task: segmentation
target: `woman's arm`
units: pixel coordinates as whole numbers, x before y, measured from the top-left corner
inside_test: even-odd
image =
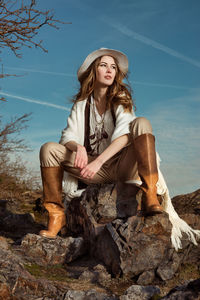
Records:
[[[99,156],[93,161],[87,165],[82,169],[80,173],[83,178],[93,178],[94,176],[99,170],[104,163],[121,150],[127,145],[128,141],[128,135],[126,134],[115,139]]]
[[[76,155],[74,163],[74,167],[82,169],[88,164],[88,157],[87,152],[84,146],[83,146],[79,144],[74,141],[69,141],[69,142],[65,144],[65,147],[72,151],[76,152]]]
[[[77,143],[78,144],[83,145],[84,141],[84,115],[86,100],[84,100],[74,104],[71,110],[71,112],[68,118],[67,119],[67,126],[62,132],[62,134],[59,143],[63,145],[67,144],[68,142],[73,141]]]

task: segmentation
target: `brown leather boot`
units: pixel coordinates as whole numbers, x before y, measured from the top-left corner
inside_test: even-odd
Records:
[[[48,204],[44,204],[45,207],[49,213],[49,219],[48,226],[48,230],[41,230],[40,233],[41,236],[50,238],[54,238],[56,237],[58,233],[66,223],[66,219],[64,211],[64,209],[60,207],[56,204],[50,203],[46,203]]]
[[[47,210],[49,213],[49,217],[48,228],[49,229],[40,231],[40,235],[45,237],[54,238],[56,237],[58,233],[66,223],[66,219],[64,209],[62,202],[62,187],[63,169],[60,167],[41,167],[41,173],[43,185],[43,190],[44,206]]]
[[[141,189],[143,190],[142,205],[145,211],[145,215],[152,215],[164,212],[158,200],[157,195],[157,189],[156,184],[158,180],[158,173],[156,160],[155,141],[155,137],[151,134],[143,134],[134,139],[134,143],[135,153],[137,161],[138,167],[138,172],[140,177],[142,181]]]

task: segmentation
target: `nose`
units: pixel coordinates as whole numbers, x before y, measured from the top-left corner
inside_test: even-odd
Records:
[[[110,73],[112,72],[111,69],[112,68],[108,66],[107,68],[107,72]]]

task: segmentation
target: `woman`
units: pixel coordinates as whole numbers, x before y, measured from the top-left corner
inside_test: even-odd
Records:
[[[76,97],[75,102],[68,120],[68,126],[63,131],[60,143],[47,143],[42,146],[40,152],[41,168],[44,196],[44,205],[49,213],[49,220],[48,229],[40,231],[40,235],[47,237],[56,237],[57,234],[66,223],[65,215],[61,195],[62,191],[63,171],[67,171],[73,177],[68,177],[67,184],[68,193],[72,195],[77,195],[77,180],[81,181],[87,184],[100,183],[108,183],[120,181],[136,184],[140,184],[140,186],[143,191],[142,207],[146,216],[163,213],[163,209],[158,200],[157,196],[159,180],[163,180],[162,175],[160,175],[157,166],[155,146],[155,139],[152,133],[152,128],[150,122],[143,117],[137,118],[133,111],[133,105],[129,86],[122,81],[127,76],[128,68],[128,60],[125,54],[116,50],[101,48],[89,54],[81,66],[78,71],[78,78],[80,82],[80,89]],[[166,190],[165,184],[161,184],[162,188]],[[76,182],[72,180],[76,178]]]

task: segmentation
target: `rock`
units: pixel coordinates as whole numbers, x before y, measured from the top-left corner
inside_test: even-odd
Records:
[[[15,285],[12,291],[14,294],[23,296],[24,298],[21,299],[30,299],[31,296],[35,298],[35,296],[40,296],[40,297],[45,295],[46,296],[53,297],[50,299],[56,299],[58,292],[57,288],[49,281],[41,278],[40,280],[33,279],[31,280],[26,277],[21,277],[19,276],[16,281],[15,284]]]
[[[172,227],[167,213],[148,217],[139,216],[137,213],[137,207],[141,200],[142,194],[135,185],[119,183],[117,184],[96,185],[88,186],[82,197],[74,199],[68,204],[67,213],[68,220],[67,231],[74,235],[82,235],[88,243],[91,255],[100,260],[114,276],[127,275],[133,278],[135,276],[140,284],[149,284],[153,282],[154,274],[164,281],[172,278],[177,271],[182,262],[187,260],[191,251],[195,251],[190,242],[184,236],[182,241],[183,247],[177,254],[172,247],[171,240],[171,231]],[[189,218],[198,226],[199,218]],[[148,278],[148,272],[152,275]],[[198,198],[195,193],[194,199]]]
[[[184,195],[179,195],[171,199],[176,210],[182,219],[184,219],[192,228],[200,230],[200,189],[197,190],[191,193]],[[189,251],[184,251],[185,253],[183,258],[186,263],[197,264],[195,265],[200,265],[200,241],[198,241],[198,245],[196,246],[195,246],[191,244],[187,247]]]
[[[98,282],[107,281],[111,280],[111,274],[109,274],[104,266],[100,264],[99,264],[97,265],[93,268],[93,269],[96,274],[97,274],[98,278]]]
[[[119,194],[119,188],[122,187],[122,183],[120,187],[113,184],[97,184],[95,185],[88,186],[86,190],[80,198],[75,198],[68,204],[67,209],[67,232],[78,235],[83,234],[85,239],[90,241],[90,240],[95,238],[104,228],[105,224],[106,224],[119,217],[126,217],[130,215],[130,213],[136,214],[137,203],[136,196],[136,192],[139,189],[131,185],[126,185],[125,189],[123,184],[123,193]],[[131,194],[130,189],[132,192]]]
[[[102,283],[106,281],[110,281],[111,279],[111,275],[109,274],[104,266],[99,264],[94,267],[93,270],[85,270],[79,277],[79,279],[89,281],[92,283]]]
[[[0,248],[5,249],[3,250],[8,250],[9,248],[9,246],[7,242],[6,238],[5,238],[1,236],[0,237]]]
[[[44,226],[36,223],[31,214],[14,213],[7,210],[7,201],[0,201],[0,242],[0,299],[17,300],[53,300],[68,299],[73,300],[108,299],[119,300],[156,299],[161,297],[159,289],[152,284],[166,281],[176,275],[182,262],[195,265],[196,269],[192,268],[187,278],[198,278],[200,255],[199,246],[194,246],[183,236],[183,248],[177,252],[171,246],[171,224],[166,213],[147,218],[137,215],[137,207],[141,197],[141,193],[134,185],[121,184],[96,185],[88,187],[83,196],[72,200],[68,205],[67,216],[68,224],[67,233],[73,233],[73,237],[46,239],[35,234]],[[181,196],[184,201],[192,200],[192,208],[189,209],[189,204],[180,202],[183,217],[192,227],[200,229],[200,223],[198,205],[200,190],[186,197]],[[187,282],[182,286],[173,289],[162,299],[200,299],[199,291],[200,279]],[[42,278],[37,279],[26,270],[39,270],[43,277],[52,272],[63,276],[52,277],[60,280],[49,280]],[[75,259],[86,253],[87,248],[92,257],[88,255],[78,260]],[[167,288],[167,282],[163,282],[160,287]],[[177,280],[183,280],[181,273]],[[124,293],[125,287],[132,286]],[[65,264],[57,269],[57,264]],[[116,295],[112,295],[110,290],[115,291]],[[120,278],[111,278],[111,273],[115,276]],[[188,205],[188,210],[185,210],[184,205]],[[65,262],[73,262],[66,266]],[[42,211],[38,207],[37,212]],[[91,286],[97,288],[91,290]],[[53,266],[48,268],[47,264]],[[40,265],[39,269],[35,265]],[[17,211],[12,208],[13,212]]]
[[[131,285],[126,291],[124,295],[120,296],[119,300],[148,300],[152,299],[153,296],[161,294],[160,293],[160,289],[157,287],[153,286],[149,286]]]
[[[93,272],[89,270],[85,270],[79,277],[80,280],[88,281],[92,282],[96,282],[96,274]]]
[[[5,200],[0,200],[0,233],[4,233],[4,236],[11,238],[14,240],[19,240],[28,233],[38,233],[43,227],[43,226],[35,222],[34,217],[33,219],[33,214],[29,213],[21,214],[23,213],[12,213],[11,211],[7,210],[7,201]]]
[[[14,254],[9,250],[4,250],[0,249],[0,287],[1,295],[6,295],[4,299],[29,299],[29,295],[36,295],[41,296],[45,293],[50,296],[50,293],[55,296],[57,294],[57,290],[50,282],[43,280],[36,280],[29,272],[25,270],[22,259]]]
[[[148,270],[150,271],[146,271],[141,274],[138,279],[137,282],[138,285],[148,285],[152,283],[154,281],[155,277],[155,272],[152,270]]]
[[[200,227],[200,215],[196,214],[198,215],[192,214],[184,214],[180,216],[191,226],[195,229],[199,229]]]
[[[178,269],[180,265],[180,258],[177,252],[174,249],[170,249],[167,254],[165,259],[164,260],[159,266],[156,272],[163,281],[169,280],[169,279],[173,278],[174,275]]]
[[[4,283],[1,283],[0,281],[0,300],[6,300],[4,299],[11,300],[17,300],[20,298],[15,297],[14,298],[8,284]]]
[[[116,202],[117,214],[117,218],[126,218],[137,214],[137,210],[138,204],[141,200],[141,195],[140,191],[138,187],[132,184],[126,184],[124,183],[120,182],[116,185],[117,197]]]
[[[195,280],[191,281],[190,282],[180,286],[178,286],[172,289],[166,296],[161,299],[166,300],[196,300],[200,299],[200,279]]]
[[[0,299],[5,300],[24,300],[28,299],[33,300],[39,299],[40,296],[43,299],[60,300],[62,294],[68,290],[65,283],[63,282],[60,284],[43,278],[37,279],[33,276],[25,269],[23,259],[10,251],[11,250],[6,250],[0,249]],[[2,295],[5,295],[5,297],[1,298]]]
[[[137,215],[137,206],[141,198],[141,191],[136,187],[130,184],[124,184],[120,183],[116,185],[112,184],[88,186],[82,197],[74,199],[69,203],[67,211],[68,220],[67,231],[73,234],[81,234],[88,241],[91,255],[102,261],[114,276],[119,276],[123,274],[133,277],[138,276],[139,283],[150,284],[153,280],[155,272],[163,280],[173,277],[181,262],[181,258],[175,254],[172,255],[171,234],[171,230],[172,226],[166,213],[144,218]],[[152,276],[148,278],[145,272],[151,272]]]
[[[19,257],[14,254],[9,250],[6,250],[0,249],[0,279],[1,283],[5,283],[10,282],[13,287],[16,280],[19,276],[22,277],[27,278],[27,280],[31,280],[34,279],[30,274],[30,273],[25,270],[23,266],[23,260]]]
[[[178,214],[182,215],[185,214],[193,214],[200,215],[200,189],[197,190],[197,191],[187,194],[183,195],[179,195],[172,198],[172,202]]]
[[[63,297],[62,299],[65,300],[117,300],[118,298],[113,295],[114,296],[110,296],[104,293],[100,293],[94,290],[86,291],[79,291],[69,290]]]
[[[50,239],[42,237],[38,235],[32,234],[27,234],[23,239],[20,247],[20,251],[25,255],[27,260],[33,263],[43,266],[48,265],[52,265],[61,264],[65,262],[70,262],[78,257],[82,255],[86,252],[86,245],[82,237],[74,238],[72,237],[62,238],[58,236],[54,239]]]
[[[107,224],[103,232],[101,232],[97,238],[96,244],[96,248],[94,253],[96,257],[103,261],[110,271],[116,276],[118,276],[122,273],[130,276],[131,277],[137,276],[146,271],[152,270],[156,270],[160,264],[164,261],[166,254],[171,247],[171,223],[169,222],[168,215],[163,213],[162,215],[152,216],[154,217],[143,218],[135,216],[131,217],[126,220],[117,219],[112,222]]]

